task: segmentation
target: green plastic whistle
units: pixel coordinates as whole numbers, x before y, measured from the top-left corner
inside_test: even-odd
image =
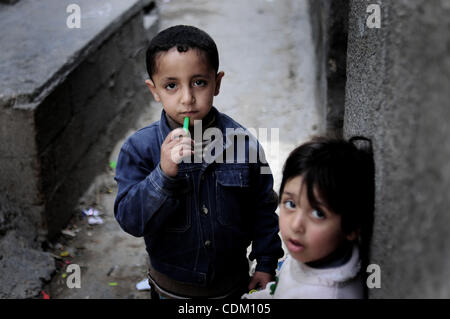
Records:
[[[189,117],[185,117],[184,119],[184,123],[183,128],[187,133],[189,130]]]

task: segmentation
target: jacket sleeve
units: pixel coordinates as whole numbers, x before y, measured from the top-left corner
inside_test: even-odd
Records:
[[[253,201],[255,206],[254,210],[252,228],[252,250],[249,256],[250,260],[256,259],[257,263],[255,270],[268,273],[275,275],[275,271],[277,267],[278,261],[284,254],[281,244],[281,240],[279,234],[278,216],[275,211],[278,205],[278,197],[273,188],[273,178],[268,166],[260,163],[255,165],[253,173],[254,179],[253,188],[254,186]]]
[[[115,179],[118,184],[118,193],[114,205],[114,211],[115,217],[122,229],[133,236],[138,237],[154,233],[157,231],[167,218],[175,211],[176,205],[176,199],[174,195],[178,187],[179,181],[164,174],[160,167],[158,158],[157,164],[154,166],[150,159],[143,160],[132,144],[126,142],[122,147],[119,156],[116,168],[116,174]]]

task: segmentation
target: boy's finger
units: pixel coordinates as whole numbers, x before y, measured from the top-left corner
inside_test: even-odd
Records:
[[[192,148],[190,146],[186,145],[177,145],[171,149],[171,159],[174,163],[179,164],[184,157],[190,156],[193,152]]]
[[[168,144],[174,140],[176,138],[178,139],[179,136],[184,136],[188,134],[181,128],[178,128],[170,132],[169,133],[166,137],[163,143]]]
[[[194,145],[194,141],[190,138],[188,137],[184,137],[178,140],[176,140],[177,142],[177,144],[188,145],[188,146],[192,146]]]
[[[188,134],[185,130],[181,128],[178,128],[169,133],[171,140],[173,140],[182,137],[187,136]]]
[[[177,151],[180,155],[181,153],[181,152],[185,150],[189,151],[193,151],[193,147],[191,145],[185,144],[179,144],[174,147],[175,151]]]
[[[171,148],[175,147],[177,145],[183,145],[192,146],[194,145],[194,141],[191,138],[187,137],[179,137],[181,138],[176,138],[172,140],[168,143],[168,146]]]

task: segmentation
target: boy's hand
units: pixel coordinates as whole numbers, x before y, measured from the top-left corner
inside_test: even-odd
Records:
[[[266,285],[270,282],[274,280],[274,278],[271,274],[263,272],[255,271],[255,272],[250,282],[248,287],[249,291],[256,288],[265,289]]]
[[[176,177],[178,170],[178,165],[184,157],[191,156],[193,153],[193,140],[187,136],[187,132],[181,128],[177,128],[169,133],[163,143],[161,147],[161,154],[160,165],[162,170],[167,176],[172,177]]]

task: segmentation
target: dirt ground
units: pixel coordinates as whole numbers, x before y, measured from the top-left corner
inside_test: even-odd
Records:
[[[52,281],[48,286],[46,291],[50,298],[74,298],[78,299],[93,298],[99,299],[122,298],[144,299],[149,298],[149,292],[136,290],[136,284],[146,278],[147,256],[142,238],[135,238],[121,230],[113,215],[113,204],[117,189],[112,170],[100,177],[82,207],[97,209],[104,224],[89,225],[87,217],[81,211],[75,216],[70,224],[66,229],[72,232],[75,237],[63,234],[53,245],[53,251],[57,264],[57,272]],[[73,277],[69,277],[75,272],[67,273],[67,267],[71,264],[80,265],[81,275],[81,288],[69,288],[68,281],[73,283]]]
[[[143,238],[136,238],[124,232],[114,218],[114,202],[117,192],[117,184],[114,179],[115,172],[110,163],[117,161],[117,156],[126,137],[117,143],[110,157],[109,163],[105,163],[104,173],[97,177],[80,201],[78,212],[66,228],[70,234],[62,234],[49,248],[55,257],[57,265],[57,271],[52,280],[43,290],[52,298],[61,299],[124,299],[128,298],[137,299],[150,299],[150,292],[146,290],[137,290],[136,284],[147,278],[148,258]],[[127,136],[158,119],[160,115],[160,108],[152,103],[144,109],[140,119],[134,128],[129,131]],[[71,264],[80,265],[81,275],[81,288],[69,288],[67,282],[73,282],[73,272],[67,272],[67,267]],[[97,210],[103,224],[89,224],[88,217],[83,212],[91,208]]]

